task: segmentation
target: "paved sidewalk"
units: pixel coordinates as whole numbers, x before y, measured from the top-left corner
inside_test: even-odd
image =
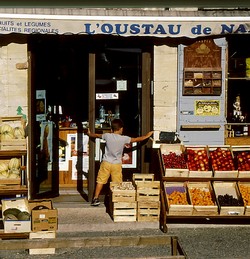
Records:
[[[124,236],[151,236],[156,239],[160,236],[168,235],[171,236],[177,236],[189,259],[217,259],[221,258],[230,259],[250,259],[250,225],[243,225],[191,224],[177,224],[172,223],[167,225],[168,229],[168,233],[163,233],[160,229],[158,222],[114,222],[106,211],[106,208],[103,203],[97,207],[90,206],[90,203],[77,199],[69,202],[58,202],[56,198],[53,202],[54,207],[58,209],[58,217],[59,223],[58,230],[56,234],[57,238],[65,240],[72,238],[79,238],[79,240],[87,237],[92,238]],[[142,247],[104,247],[89,248],[77,247],[57,248],[55,254],[49,255],[30,255],[27,250],[0,251],[0,259],[12,259],[37,258],[41,259],[50,258],[66,259],[80,258],[110,258],[162,258],[171,252],[166,246],[144,246]]]

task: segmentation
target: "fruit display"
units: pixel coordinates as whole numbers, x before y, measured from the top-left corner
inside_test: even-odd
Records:
[[[25,139],[25,133],[23,127],[19,126],[12,127],[12,126],[6,123],[5,123],[0,126],[0,137],[1,141],[5,140],[20,139]]]
[[[238,152],[234,152],[235,158],[236,156],[237,166],[239,171],[250,171],[250,151],[236,151]]]
[[[231,149],[226,149],[219,147],[215,148],[217,149],[212,150],[211,149],[209,154],[211,159],[211,164],[214,171],[232,171],[236,170],[232,154],[230,150]]]
[[[215,205],[214,201],[213,201],[211,193],[209,189],[207,188],[190,188],[189,191],[191,197],[191,201],[193,205],[204,206]]]
[[[244,204],[244,206],[249,206],[250,204],[250,186],[242,184],[239,184],[239,188]]]
[[[170,152],[167,154],[162,154],[163,162],[165,168],[182,169],[187,169],[187,165],[185,157],[183,153],[177,154],[179,153],[174,152]]]
[[[241,199],[239,198],[234,197],[233,195],[226,194],[224,195],[218,195],[217,200],[218,198],[218,202],[220,206],[243,206],[243,203]]]
[[[17,158],[12,158],[8,161],[0,161],[0,179],[16,179],[20,178],[20,172],[21,167],[20,160]]]
[[[209,160],[207,152],[205,149],[192,149],[187,148],[187,159],[188,169],[191,171],[209,171]]]
[[[168,198],[169,205],[187,205],[189,204],[187,200],[187,194],[185,190],[185,187],[177,186],[174,186],[170,187],[166,187],[166,190]]]

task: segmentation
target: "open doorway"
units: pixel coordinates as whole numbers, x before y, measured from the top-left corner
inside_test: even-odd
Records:
[[[93,38],[77,36],[63,36],[33,35],[29,43],[29,50],[32,54],[32,74],[31,78],[34,115],[33,119],[34,123],[33,128],[34,137],[32,138],[33,146],[36,150],[32,160],[36,161],[31,169],[32,198],[49,197],[55,197],[59,195],[61,188],[79,189],[79,179],[82,187],[87,193],[88,177],[88,170],[83,170],[82,160],[79,167],[79,148],[76,153],[78,161],[73,159],[73,149],[71,145],[84,135],[85,128],[88,124],[89,114],[93,112],[89,107],[89,69],[95,69],[95,94],[117,94],[118,98],[112,99],[108,98],[96,99],[93,109],[96,120],[96,129],[101,130],[99,122],[99,106],[104,106],[107,114],[120,117],[124,122],[125,126],[124,135],[137,136],[141,134],[142,116],[142,49],[137,46],[141,43],[125,45],[117,41],[111,41],[108,45],[104,39],[100,41],[93,41]],[[35,101],[37,101],[37,93],[44,92],[45,104],[44,121],[53,121],[53,157],[48,165],[47,161],[44,162],[40,155],[42,141],[41,120],[37,119],[37,113],[35,109]],[[140,165],[140,147],[136,155],[136,162],[132,168],[125,169],[124,173],[138,172]],[[89,53],[95,53],[95,68],[89,68]],[[70,152],[64,150],[64,163],[62,163],[60,150],[61,144]],[[95,160],[97,164],[95,174],[98,169],[99,158],[90,157]],[[63,124],[70,121],[69,125]]]

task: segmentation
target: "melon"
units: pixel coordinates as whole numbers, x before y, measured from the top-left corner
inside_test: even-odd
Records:
[[[19,169],[21,165],[20,160],[17,158],[11,158],[9,162],[8,167],[10,169]]]
[[[4,171],[0,172],[1,177],[0,178],[3,179],[9,178],[9,172],[7,171]]]
[[[3,172],[8,171],[9,167],[8,169],[8,164],[2,162],[1,164],[0,162],[0,172]]]
[[[15,127],[13,130],[14,138],[17,139],[24,139],[25,137],[25,132],[23,128],[21,127]]]
[[[12,172],[9,172],[9,177],[7,178],[12,179],[19,179],[20,177],[21,176],[17,174]]]
[[[13,134],[13,130],[12,126],[11,126],[8,124],[2,124],[0,128],[0,132],[1,134],[5,134],[5,133],[9,132]]]

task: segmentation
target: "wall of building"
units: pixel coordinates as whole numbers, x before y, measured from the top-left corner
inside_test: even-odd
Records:
[[[164,45],[160,46],[154,46],[154,92],[153,117],[153,126],[155,131],[167,131],[174,132],[176,131],[177,109],[177,48]]]
[[[0,97],[1,117],[9,116],[13,116],[17,115],[17,109],[19,106],[23,109],[22,113],[27,115],[28,98],[27,85],[28,87],[27,80],[28,76],[27,71],[27,44],[8,43],[8,45],[0,46]]]
[[[153,113],[153,126],[155,131],[176,131],[177,93],[177,48],[162,45],[162,46],[154,46],[154,90]],[[18,106],[21,106],[25,115],[28,111],[27,76],[28,78],[27,69],[27,44],[10,43],[10,44],[0,47],[0,98],[1,116],[16,116]]]

